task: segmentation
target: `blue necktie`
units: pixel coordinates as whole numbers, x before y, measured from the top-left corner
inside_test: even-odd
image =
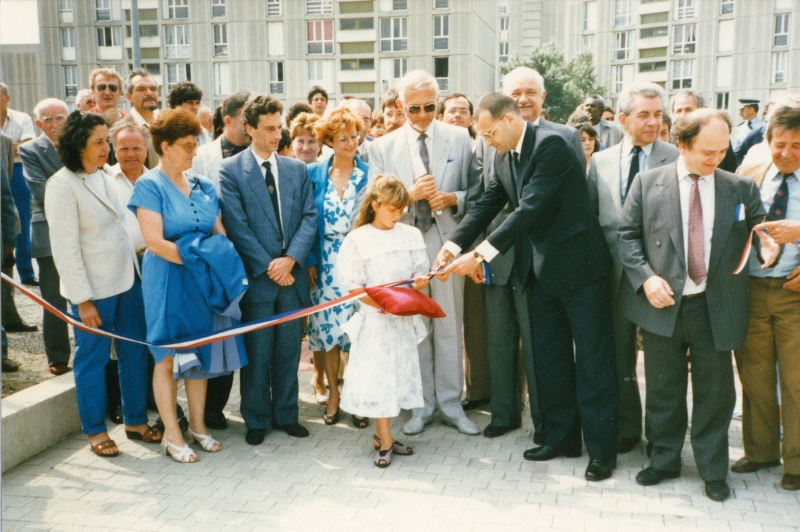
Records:
[[[793,173],[781,174],[782,180],[780,185],[770,205],[769,215],[772,220],[784,220],[786,217],[786,212],[788,207],[789,195],[789,190],[787,180]]]

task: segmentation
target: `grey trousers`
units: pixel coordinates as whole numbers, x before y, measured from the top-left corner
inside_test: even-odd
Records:
[[[618,438],[639,438],[642,433],[642,405],[637,378],[636,365],[636,325],[624,316],[624,307],[632,288],[626,274],[623,272],[620,287],[612,304],[612,312],[614,327],[615,348],[619,389]]]

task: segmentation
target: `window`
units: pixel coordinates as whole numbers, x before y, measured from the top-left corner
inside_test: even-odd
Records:
[[[657,48],[639,49],[639,56],[641,59],[658,58],[667,56],[667,47],[661,47]]]
[[[434,60],[434,75],[439,85],[441,91],[449,91],[449,57],[436,57]]]
[[[384,18],[380,19],[381,27],[381,52],[394,51],[407,51],[408,47],[408,43],[407,18],[403,17],[401,18]]]
[[[501,15],[508,15],[508,0],[500,0],[500,2],[497,7]]]
[[[334,87],[333,74],[334,61],[308,61],[308,86],[318,85],[328,88]]]
[[[75,45],[74,28],[63,28],[60,30],[61,38],[61,56],[62,60],[72,61],[76,60],[76,52]]]
[[[773,46],[784,46],[788,45],[789,39],[789,33],[790,13],[781,14],[775,15],[774,35]]]
[[[681,20],[695,17],[695,0],[675,0],[676,16],[676,20]]]
[[[632,49],[633,31],[628,31],[624,32],[618,32],[614,33],[614,47],[612,55],[612,60],[624,60],[632,58]]]
[[[228,56],[227,24],[213,24],[214,43],[213,47],[214,57],[223,57]]]
[[[583,35],[581,41],[581,46],[582,50],[592,52],[594,49],[594,34],[590,35]]]
[[[732,57],[729,56],[725,57],[720,57],[717,59],[716,72],[716,79],[715,86],[718,88],[727,88],[732,86],[732,71],[733,62]]]
[[[392,0],[392,10],[407,10],[408,8],[408,0]]]
[[[139,21],[158,21],[158,9],[139,9]],[[127,21],[131,21],[131,14],[130,10],[125,10],[125,16]]]
[[[345,82],[341,84],[341,89],[343,94],[374,94],[375,90],[375,82]]]
[[[374,10],[374,4],[373,0],[363,0],[359,1],[339,2],[340,14],[372,13]]]
[[[342,54],[364,54],[368,53],[370,54],[374,53],[374,42],[354,42],[352,43],[340,43],[340,50]]]
[[[718,31],[718,39],[717,52],[733,52],[735,30],[734,25],[734,20],[724,20],[719,22]]]
[[[633,9],[632,0],[615,0],[614,13],[614,20],[613,27],[631,25],[633,22]]]
[[[121,46],[120,27],[96,27],[97,41],[97,47],[116,47]]]
[[[166,64],[167,82],[167,90],[171,89],[173,85],[181,81],[190,80],[190,66],[187,64],[180,63],[182,64]]]
[[[72,23],[74,18],[73,9],[73,0],[59,0],[59,21],[62,23]]]
[[[272,56],[279,56],[284,55],[284,42],[283,21],[267,22],[268,40],[268,54]]]
[[[507,62],[509,59],[509,42],[500,42],[499,45],[499,52],[498,61],[501,63]]]
[[[434,8],[437,9],[446,9],[450,7],[449,4],[450,4],[449,0],[435,0],[434,3]]]
[[[776,84],[786,83],[786,68],[788,52],[784,51],[782,52],[776,52],[772,53],[772,62],[771,83]]]
[[[111,21],[111,0],[95,0],[95,21]]]
[[[720,13],[721,15],[734,14],[734,0],[721,0]],[[727,108],[727,105],[724,107]]]
[[[715,105],[716,109],[720,109],[727,110],[729,107],[729,98],[730,92],[720,92],[715,94]]]
[[[188,0],[167,0],[167,16],[164,18],[171,19],[189,19],[189,13]]]
[[[307,22],[307,54],[333,54],[333,21],[327,20],[325,21],[311,21]]]
[[[151,75],[156,75],[161,76],[161,67],[159,63],[155,63],[153,64],[143,64],[142,67],[146,69]],[[131,71],[134,67],[130,64],[129,68]],[[121,77],[125,72],[120,72]],[[118,70],[122,70],[121,66]]]
[[[267,16],[282,16],[282,11],[281,0],[267,0]]]
[[[774,10],[777,11],[788,10],[792,9],[793,4],[793,0],[774,0]]]
[[[140,37],[151,37],[159,35],[159,30],[157,25],[139,25],[139,31]],[[131,37],[131,26],[125,25],[127,37]]]
[[[645,38],[662,37],[668,35],[668,26],[662,26],[660,27],[645,28],[640,30],[640,38]]]
[[[284,61],[273,61],[269,63],[270,94],[284,94]]]
[[[141,48],[141,57],[143,60],[150,59],[160,59],[160,48]],[[131,60],[133,56],[131,48],[127,48],[127,58]],[[124,77],[124,72],[120,75]]]
[[[673,51],[673,55],[690,54],[695,53],[696,37],[696,24],[674,26]]]
[[[633,71],[634,65],[623,65],[619,66],[612,66],[611,85],[611,93],[618,93],[622,91],[624,85],[630,83],[633,79]]]
[[[306,15],[314,15],[333,14],[333,0],[306,0]]]
[[[672,66],[672,89],[692,88],[692,82],[693,60],[683,60],[681,61],[673,61]]]
[[[220,18],[226,16],[226,4],[227,0],[212,0],[212,18]]]
[[[593,2],[584,2],[582,12],[582,31],[596,31],[597,13],[597,2],[591,1]]]
[[[374,29],[374,18],[361,18],[359,19],[340,19],[340,29],[344,31],[353,30]]]
[[[500,17],[499,32],[500,30],[499,40],[509,40],[510,17]]]
[[[67,98],[76,96],[78,91],[77,76],[77,66],[63,66],[64,84],[64,97]]]
[[[654,13],[644,14],[640,16],[640,20],[641,24],[649,24],[660,23],[669,21],[669,12],[662,12],[658,13]]]
[[[364,70],[375,70],[375,62],[373,58],[366,58],[364,59],[346,59],[341,61],[341,71]]]
[[[190,52],[189,25],[174,25],[172,26],[164,26],[164,45],[166,58],[186,58],[190,57]]]
[[[449,47],[449,15],[437,15],[433,17],[434,23],[434,33],[433,50],[447,50]]]
[[[398,58],[393,60],[393,78],[398,79],[402,78],[407,72],[407,58]]]
[[[666,61],[658,61],[660,62],[639,63],[639,72],[645,72],[666,71]]]

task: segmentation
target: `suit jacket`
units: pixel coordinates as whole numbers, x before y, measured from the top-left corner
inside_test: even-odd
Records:
[[[222,140],[222,135],[221,135],[211,142],[198,147],[196,155],[193,160],[190,172],[207,178],[214,184],[219,194],[220,190],[220,165],[223,161],[222,148],[221,144]]]
[[[583,156],[583,152],[580,134],[575,128],[553,122],[548,121],[543,118],[540,118],[539,124],[542,128],[554,130],[562,135],[576,151],[578,155]]]
[[[590,202],[593,212],[597,215],[614,262],[614,270],[611,281],[612,294],[617,295],[623,269],[618,250],[619,238],[617,231],[622,213],[622,201],[620,189],[620,182],[622,178],[627,180],[627,176],[621,177],[622,141],[610,148],[596,153],[592,156],[590,169],[588,175],[588,191]],[[644,170],[656,168],[677,160],[680,153],[675,146],[656,139]]]
[[[552,294],[560,294],[582,287],[609,274],[612,268],[612,260],[598,221],[589,208],[585,174],[585,161],[578,156],[561,135],[549,129],[527,124],[518,169],[521,178],[518,184],[504,179],[497,179],[492,182],[473,208],[469,211],[450,240],[466,249],[492,221],[509,201],[516,208],[488,237],[489,243],[501,253],[507,252],[523,235],[531,240],[533,272],[543,291]]]
[[[604,120],[600,120],[604,125],[602,133],[600,136],[600,140],[607,149],[621,142],[624,137],[624,132],[620,126],[615,123]]]
[[[302,302],[307,305],[311,302],[306,267],[306,261],[317,233],[317,209],[314,203],[312,184],[305,164],[292,158],[277,156],[278,184],[281,206],[282,229],[287,248],[284,255],[279,226],[264,177],[251,149],[247,149],[222,161],[220,168],[221,210],[223,223],[230,239],[234,244],[245,265],[249,280],[249,288],[243,299],[243,304],[274,301],[277,297],[279,286],[267,276],[266,271],[273,259],[286,255],[291,256],[297,263],[292,273],[295,280],[294,285]]]
[[[438,190],[455,193],[459,205],[443,210],[441,214],[434,213],[434,217],[443,240],[447,240],[465,213],[467,190],[470,184],[480,181],[480,175],[473,157],[469,135],[467,129],[435,121],[432,135],[433,151],[430,155],[431,172]],[[417,145],[408,147],[405,125],[397,130],[370,143],[369,150],[369,176],[371,181],[377,174],[387,173],[398,177],[407,188],[411,188],[417,176],[413,175],[410,150],[418,150]],[[415,206],[411,205],[401,221],[413,226]]]
[[[13,140],[8,136],[4,134],[0,131],[0,160],[2,160],[5,166],[9,181],[10,182],[13,167],[15,160],[13,146]]]
[[[626,303],[625,316],[647,331],[670,338],[674,331],[687,274],[676,162],[659,168],[639,173],[634,181],[624,206],[619,228],[619,251],[621,260],[634,290]],[[728,351],[740,347],[745,339],[749,317],[749,277],[746,270],[737,275],[732,274],[738,265],[753,226],[762,221],[765,213],[756,183],[752,180],[718,169],[714,173],[715,195],[714,223],[705,292],[716,351]],[[675,305],[658,310],[649,303],[641,286],[652,275],[658,275],[668,282],[674,293]],[[745,220],[735,221],[738,204],[745,205]]]
[[[112,178],[101,170],[93,175],[75,173],[65,167],[51,177],[46,188],[44,206],[49,225],[52,255],[60,277],[60,293],[74,304],[111,297],[129,290],[133,285],[135,275],[138,271],[138,261],[133,243],[125,228],[124,217],[126,208],[120,201]]]
[[[33,199],[33,210],[31,220],[31,249],[33,258],[51,257],[49,230],[44,208],[45,188],[48,179],[63,167],[55,146],[45,135],[41,135],[35,139],[19,146],[19,155],[22,162],[24,175]]]

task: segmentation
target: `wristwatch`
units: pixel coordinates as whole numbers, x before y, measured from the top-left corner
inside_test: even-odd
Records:
[[[485,259],[484,258],[479,252],[475,251],[474,250],[473,255],[474,257],[479,264],[484,262]]]

